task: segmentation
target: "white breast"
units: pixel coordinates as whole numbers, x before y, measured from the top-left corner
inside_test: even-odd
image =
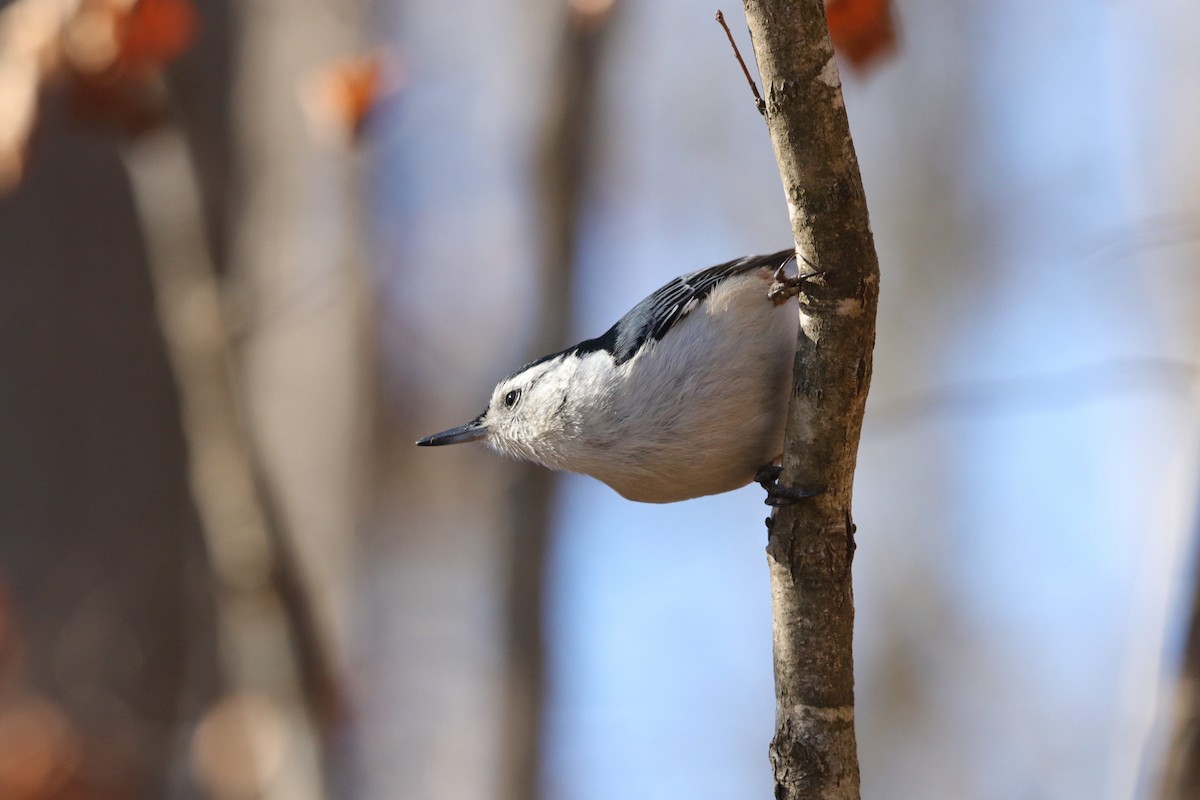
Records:
[[[724,280],[701,304],[658,341],[618,368],[618,382],[589,381],[589,372],[599,372],[605,353],[587,355],[575,376],[577,407],[571,410],[577,426],[550,466],[586,473],[606,483],[628,499],[647,502],[669,502],[736,489],[752,480],[758,468],[780,456],[798,323],[795,303],[775,304],[765,296],[772,278],[767,270],[760,270]]]

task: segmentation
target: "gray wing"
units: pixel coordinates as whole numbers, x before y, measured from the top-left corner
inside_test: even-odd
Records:
[[[659,340],[717,286],[726,278],[760,268],[776,268],[795,256],[794,250],[788,249],[767,255],[748,256],[684,275],[670,281],[637,304],[601,336],[586,340],[570,348],[549,354],[526,364],[507,378],[511,378],[538,364],[567,355],[582,355],[606,350],[618,365],[628,362],[649,341]]]
[[[637,304],[602,336],[581,343],[571,350],[582,354],[603,349],[612,354],[616,364],[621,364],[629,360],[649,341],[658,341],[692,310],[725,279],[760,268],[776,268],[795,256],[794,250],[790,249],[767,255],[748,256],[684,275],[670,281]]]

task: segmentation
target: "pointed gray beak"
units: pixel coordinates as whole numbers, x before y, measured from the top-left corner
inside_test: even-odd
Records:
[[[425,437],[415,443],[419,446],[437,446],[469,442],[478,440],[486,436],[488,430],[481,416],[464,425]]]

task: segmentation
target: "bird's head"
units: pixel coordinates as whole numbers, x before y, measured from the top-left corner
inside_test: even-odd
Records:
[[[424,446],[447,445],[481,440],[493,448],[521,458],[529,459],[551,466],[560,466],[561,446],[575,428],[572,398],[581,388],[576,380],[580,359],[574,354],[560,353],[533,362],[498,383],[484,412],[468,423],[421,439],[417,444]]]

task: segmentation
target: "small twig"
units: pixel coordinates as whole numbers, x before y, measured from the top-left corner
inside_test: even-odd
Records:
[[[755,105],[761,115],[766,116],[766,104],[760,94],[757,86],[745,62],[726,22],[722,11],[718,9],[715,16],[716,20],[724,30],[736,58],[748,83],[754,98]]]

